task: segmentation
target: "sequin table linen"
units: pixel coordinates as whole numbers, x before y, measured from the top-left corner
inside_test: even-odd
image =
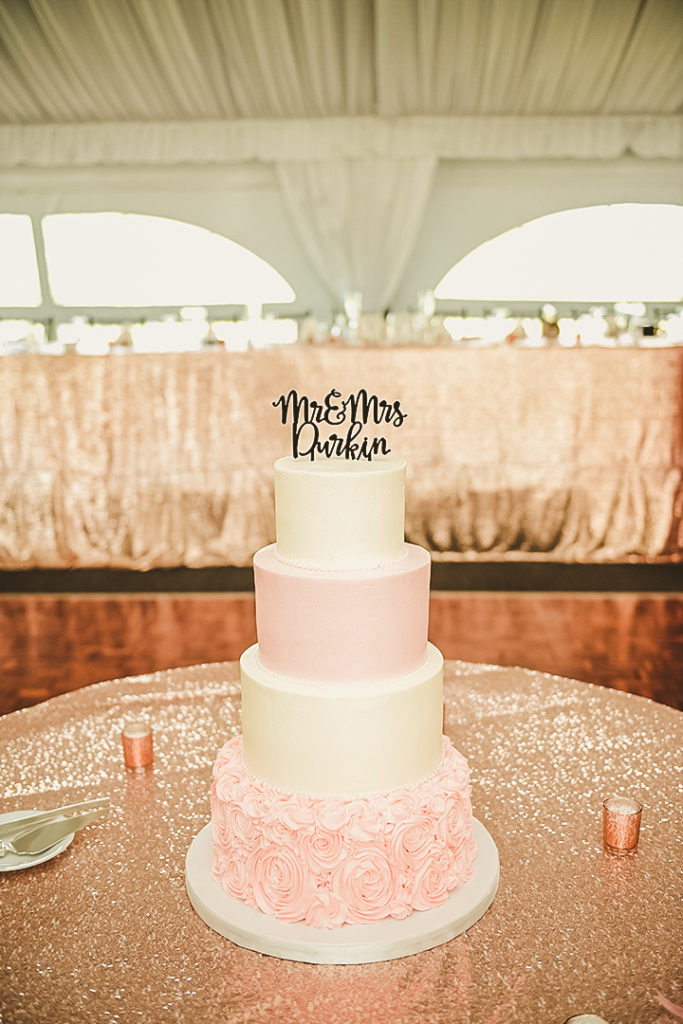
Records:
[[[190,842],[208,820],[211,765],[220,745],[239,730],[239,672],[235,663],[199,666],[94,685],[0,719],[0,810],[55,805],[102,792],[112,795],[109,816],[78,834],[62,856],[27,871],[0,874],[0,1019],[3,1024],[91,1024],[95,1021],[146,1022],[299,1022],[303,1024],[506,1024],[560,1024],[573,1013],[595,1013],[612,1024],[676,1024],[657,998],[683,1003],[680,950],[683,879],[683,825],[680,814],[683,714],[637,697],[523,669],[447,663],[445,685],[445,729],[472,767],[474,811],[498,843],[502,883],[492,907],[467,933],[434,950],[390,962],[356,966],[318,966],[282,961],[241,949],[210,930],[191,908],[184,885],[184,858]],[[613,792],[626,792],[644,805],[639,850],[634,857],[612,858],[602,849],[602,801]],[[155,726],[154,769],[140,775],[124,771],[119,734],[125,721],[149,717]]]
[[[400,404],[408,416],[401,429],[387,428],[390,446],[408,460],[406,527],[408,539],[432,551],[435,560],[486,559],[581,561],[668,561],[681,559],[683,540],[683,347],[647,350],[463,348],[325,349],[296,347],[238,354],[219,351],[91,357],[22,354],[0,357],[0,569],[114,566],[139,569],[174,566],[250,565],[254,552],[274,539],[272,464],[290,449],[290,433],[270,403],[291,388],[321,401],[332,387],[347,395],[363,388]]]

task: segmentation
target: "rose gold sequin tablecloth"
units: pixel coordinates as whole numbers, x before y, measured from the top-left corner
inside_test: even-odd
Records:
[[[683,556],[683,347],[647,350],[464,348],[325,349],[296,347],[246,353],[200,352],[92,357],[12,355],[0,359],[0,568],[117,566],[138,569],[173,566],[250,565],[255,550],[274,541],[272,462],[290,451],[290,429],[270,403],[292,388],[321,402],[332,387],[346,396],[362,388],[401,405],[408,415],[401,429],[386,428],[391,447],[408,461],[406,524],[407,539],[430,550],[436,560],[676,561]]]
[[[107,792],[113,800],[108,818],[78,834],[64,854],[38,867],[0,875],[0,1019],[3,1024],[92,1024],[96,1022],[300,1022],[304,1024],[506,1024],[561,1024],[572,1013],[593,1012],[613,1024],[675,1024],[657,996],[683,1004],[683,965],[680,955],[683,879],[683,825],[680,812],[683,714],[640,698],[527,670],[448,663],[446,675],[446,731],[472,764],[474,812],[495,838],[501,858],[501,885],[491,909],[467,933],[434,950],[391,962],[358,966],[318,966],[281,961],[238,948],[209,929],[190,907],[184,884],[184,857],[191,840],[209,818],[208,793],[213,757],[226,738],[239,730],[238,665],[230,663],[175,670],[94,685],[0,719],[0,811],[61,803]],[[602,853],[601,803],[613,790],[631,794],[644,805],[640,848],[633,858],[616,859]],[[155,725],[155,767],[144,775],[124,772],[119,733],[124,720],[149,714]]]

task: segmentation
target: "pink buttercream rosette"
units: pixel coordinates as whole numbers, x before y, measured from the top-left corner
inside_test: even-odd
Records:
[[[443,757],[437,772],[419,784],[393,791],[356,798],[314,797],[280,791],[253,776],[243,764],[241,735],[224,746],[215,762],[211,799],[213,839],[213,874],[228,895],[281,920],[331,928],[347,923],[368,923],[390,917],[402,919],[415,910],[427,910],[442,904],[452,891],[470,878],[477,849],[473,838],[468,765],[444,736]]]

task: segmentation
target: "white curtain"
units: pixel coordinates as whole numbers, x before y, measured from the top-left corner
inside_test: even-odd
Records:
[[[0,4],[0,123],[15,124],[266,119],[353,116],[677,114],[683,105],[683,5],[680,0],[298,0],[44,0],[15,0]]]
[[[0,4],[0,167],[192,163],[365,157],[458,159],[615,158],[628,152],[647,158],[681,158],[683,152],[683,3],[679,0],[280,0],[71,0],[18,0]]]
[[[512,116],[354,117],[287,120],[114,123],[15,126],[0,124],[0,168],[234,164],[252,161],[314,161],[324,159],[504,159],[615,159],[628,153],[645,158],[683,159],[683,118],[679,116],[598,115],[589,117]]]
[[[373,67],[373,3],[365,0],[140,0],[19,0],[0,4],[0,72],[0,119],[14,123],[223,119],[352,115],[371,112],[374,100]]]
[[[413,114],[515,114],[582,115],[628,113],[679,113],[683,87],[683,4],[676,0],[438,0],[375,0],[377,53],[376,63],[378,114],[390,116]]]
[[[286,204],[302,246],[327,287],[341,305],[348,294],[360,291],[365,312],[379,312],[389,305],[412,251],[436,169],[436,159],[409,160],[359,159],[277,161],[276,168]]]

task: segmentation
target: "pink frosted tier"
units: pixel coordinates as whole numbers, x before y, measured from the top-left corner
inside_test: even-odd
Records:
[[[213,873],[227,895],[284,921],[302,921],[315,927],[335,928],[345,923],[361,923],[408,916],[413,910],[427,910],[442,904],[453,890],[470,878],[477,849],[473,838],[468,765],[444,736],[443,759],[435,774],[410,787],[365,797],[316,798],[278,790],[255,778],[243,765],[241,736],[224,745],[216,761],[211,796],[213,843]]]
[[[268,669],[286,676],[332,682],[349,680],[385,678],[412,672],[424,662],[428,630],[430,557],[427,551],[415,545],[406,545],[406,557],[387,566],[370,570],[330,571],[296,567],[278,559],[276,544],[257,551],[254,560],[257,629],[260,662]]]

